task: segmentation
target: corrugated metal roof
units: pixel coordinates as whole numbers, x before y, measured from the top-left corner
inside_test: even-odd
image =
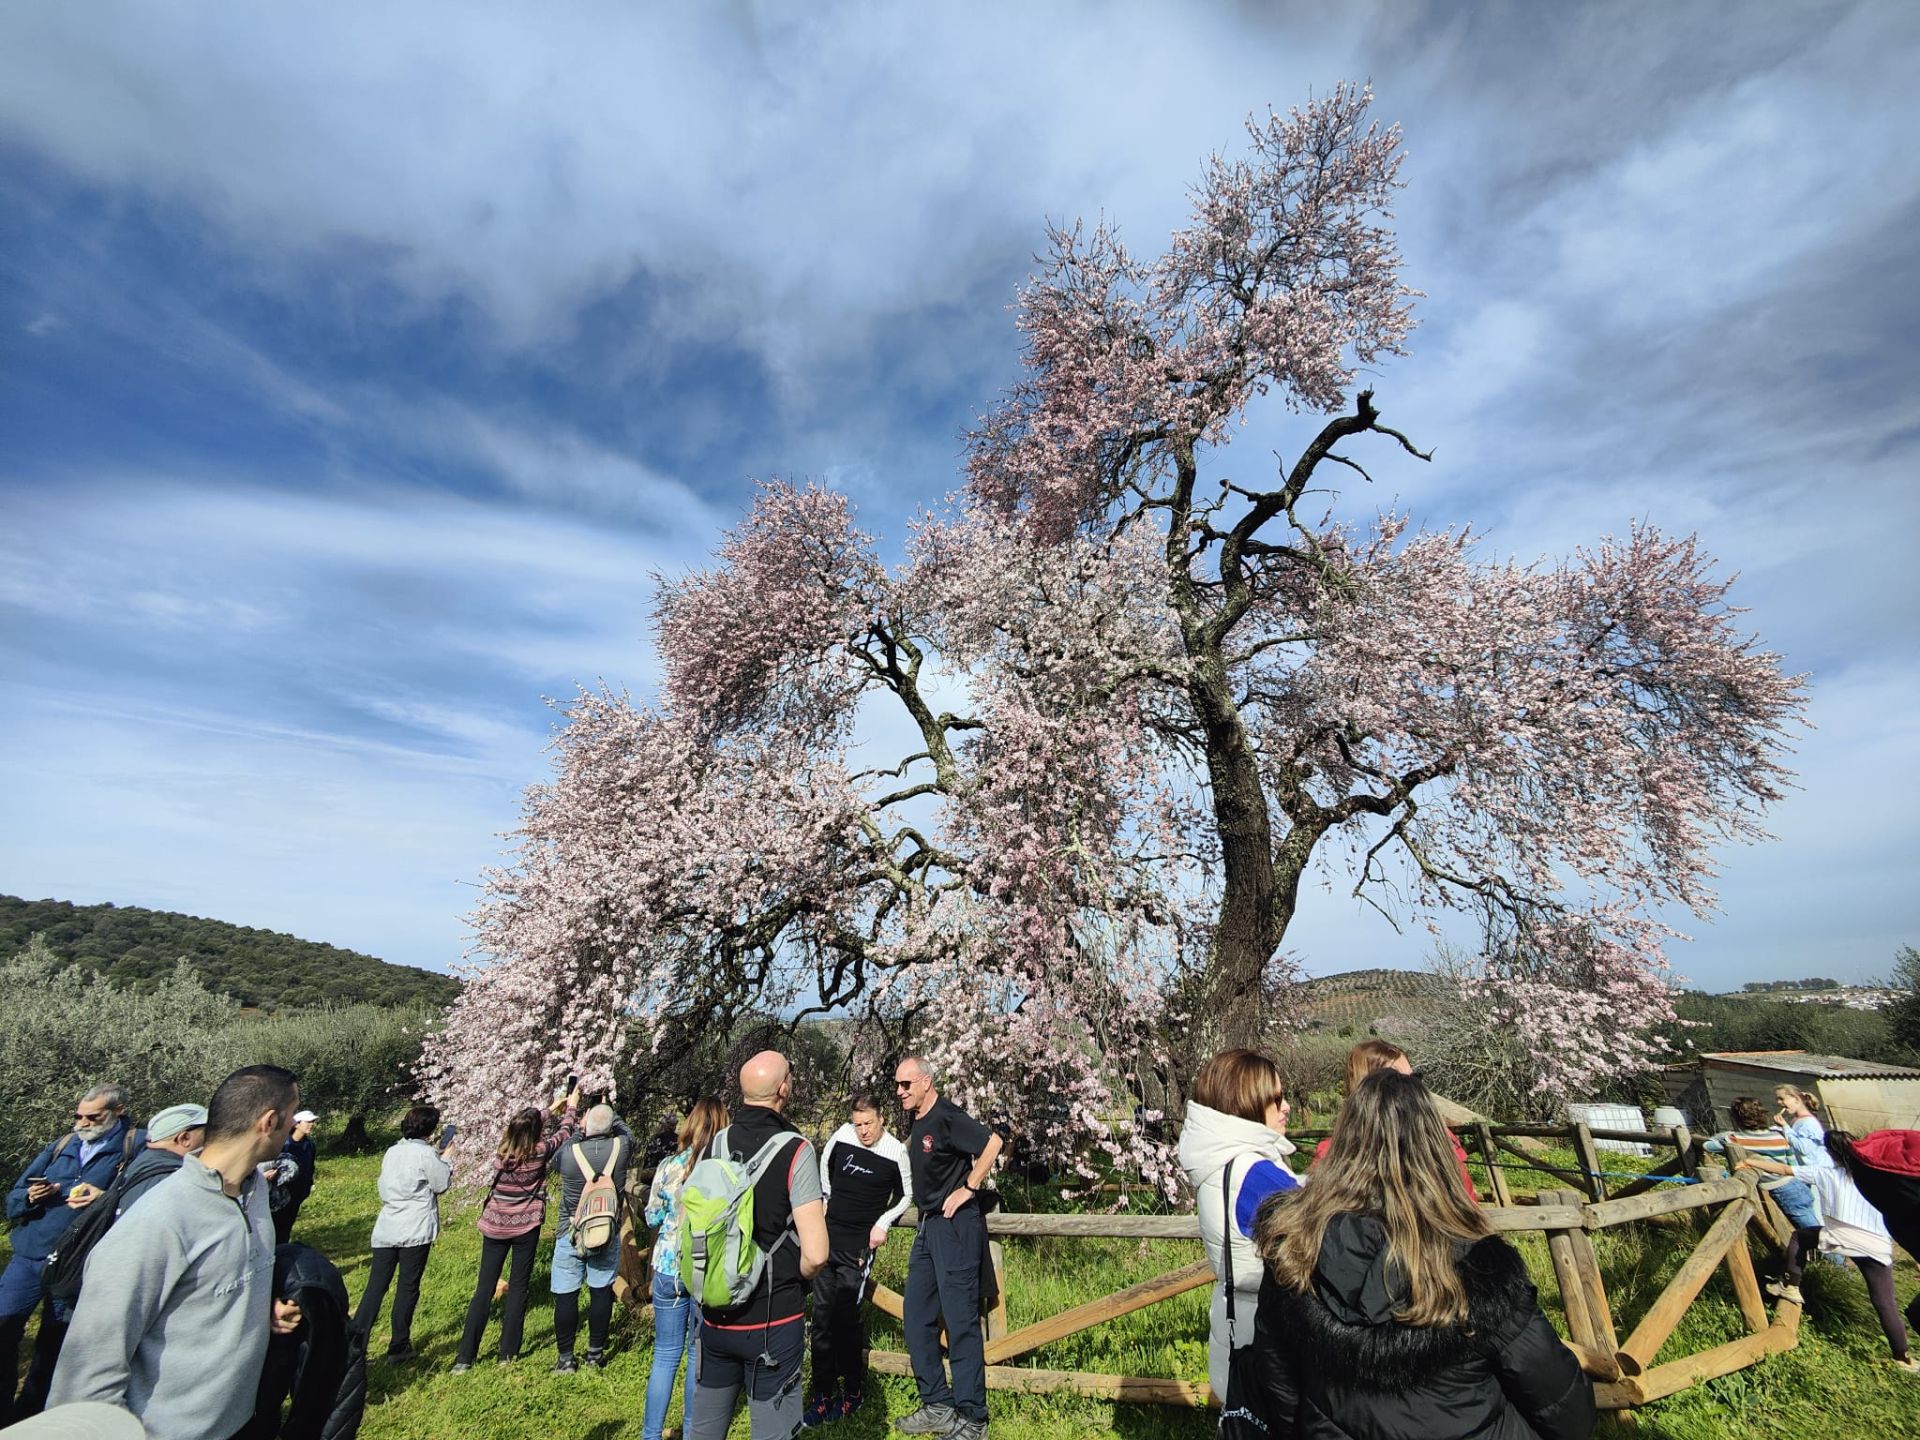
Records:
[[[1811,1074],[1823,1079],[1875,1078],[1920,1080],[1920,1068],[1791,1050],[1705,1053],[1701,1058],[1708,1062],[1721,1062],[1764,1070],[1795,1074]]]

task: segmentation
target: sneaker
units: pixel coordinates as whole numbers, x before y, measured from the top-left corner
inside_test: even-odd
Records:
[[[1909,1375],[1920,1376],[1920,1361],[1909,1356],[1908,1358],[1894,1360],[1890,1362],[1895,1369]]]
[[[570,1354],[562,1354],[555,1362],[552,1373],[561,1374],[572,1374],[577,1372],[578,1367],[575,1357]]]
[[[404,1349],[398,1350],[390,1350],[384,1357],[387,1363],[398,1365],[412,1362],[420,1358],[420,1353],[410,1345]]]
[[[806,1428],[815,1428],[841,1417],[838,1403],[829,1395],[817,1394],[808,1401],[803,1412],[801,1424]]]
[[[836,1420],[850,1418],[864,1405],[864,1392],[854,1392],[845,1396],[840,1400],[832,1417]]]
[[[947,1405],[926,1405],[894,1422],[893,1428],[900,1433],[908,1435],[946,1436],[952,1433],[959,1423],[959,1417],[952,1407]]]
[[[1803,1295],[1799,1286],[1781,1281],[1769,1281],[1765,1287],[1766,1292],[1777,1299],[1798,1305],[1804,1305]]]
[[[472,1368],[472,1363],[464,1361],[457,1361],[451,1368],[451,1373],[456,1374],[464,1374],[469,1372]]]
[[[948,1440],[987,1440],[988,1430],[988,1421],[984,1418],[973,1420],[960,1418],[954,1429],[948,1433]]]
[[[606,1369],[608,1362],[608,1357],[604,1351],[590,1348],[583,1357],[585,1366],[595,1369]]]

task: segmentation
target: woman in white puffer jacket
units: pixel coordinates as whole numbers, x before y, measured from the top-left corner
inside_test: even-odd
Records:
[[[1271,1058],[1254,1050],[1232,1049],[1213,1056],[1194,1078],[1178,1148],[1178,1160],[1195,1190],[1202,1240],[1216,1277],[1210,1314],[1208,1374],[1215,1394],[1224,1397],[1231,1349],[1250,1343],[1263,1266],[1251,1239],[1259,1206],[1270,1196],[1297,1188],[1300,1182],[1286,1163],[1295,1148],[1285,1135],[1289,1107],[1280,1070]],[[1226,1274],[1229,1243],[1234,1300],[1230,1337]]]

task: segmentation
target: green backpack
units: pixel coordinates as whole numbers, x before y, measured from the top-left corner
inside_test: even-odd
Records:
[[[694,1166],[680,1193],[680,1279],[685,1288],[702,1308],[729,1309],[745,1303],[759,1286],[772,1255],[795,1238],[790,1226],[767,1251],[754,1241],[754,1187],[782,1147],[799,1136],[796,1131],[783,1131],[770,1139],[744,1164],[729,1157],[726,1128],[715,1135],[706,1157]]]

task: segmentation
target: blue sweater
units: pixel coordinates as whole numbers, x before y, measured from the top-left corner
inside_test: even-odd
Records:
[[[68,1225],[82,1212],[66,1205],[66,1196],[80,1182],[105,1190],[111,1185],[128,1159],[138,1154],[145,1144],[145,1129],[133,1129],[129,1145],[129,1121],[123,1117],[101,1142],[88,1163],[81,1164],[81,1141],[71,1133],[45,1147],[21,1173],[6,1197],[6,1216],[16,1224],[11,1236],[12,1252],[26,1259],[45,1260]],[[28,1204],[28,1177],[43,1177],[59,1186],[59,1194],[41,1205]]]

